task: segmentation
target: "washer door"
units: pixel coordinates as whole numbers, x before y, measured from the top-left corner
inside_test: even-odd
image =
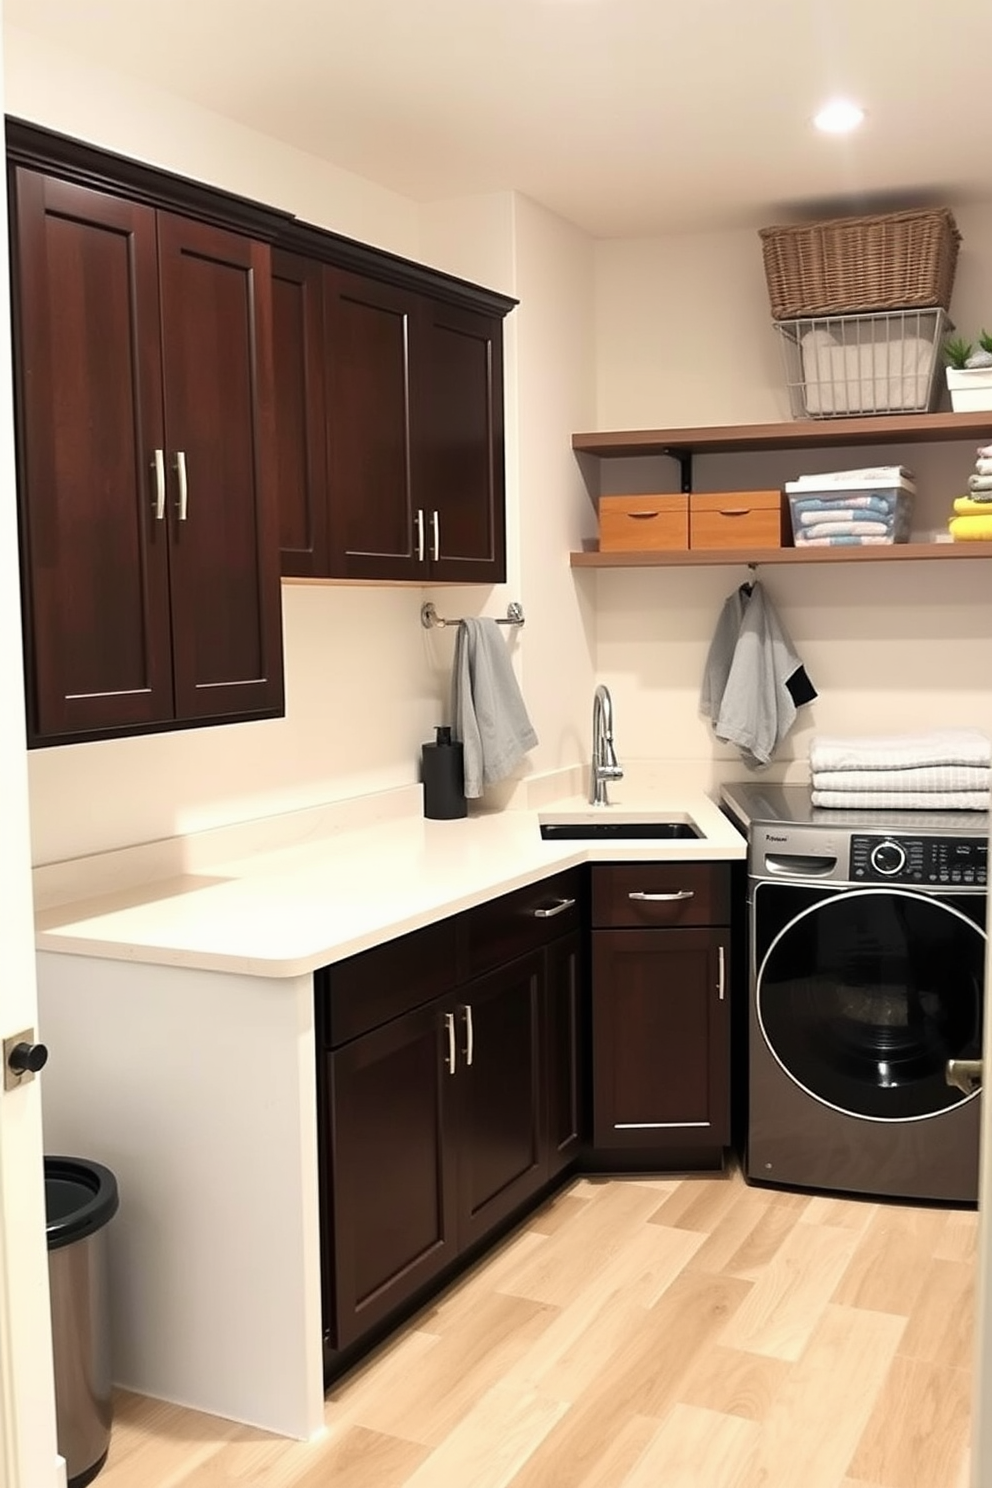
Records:
[[[933,1116],[974,1098],[946,1085],[946,1060],[981,1058],[985,931],[967,914],[946,899],[881,887],[839,892],[817,900],[788,920],[771,941],[755,976],[756,1013],[762,1035],[785,1072],[810,1095],[834,1108],[865,1119],[907,1121]],[[985,899],[976,895],[976,913]]]

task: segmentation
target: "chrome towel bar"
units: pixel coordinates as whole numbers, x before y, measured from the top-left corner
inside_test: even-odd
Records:
[[[433,603],[425,602],[421,608],[421,622],[424,628],[430,629],[435,627],[442,628],[459,624],[459,619],[445,618],[439,616]],[[522,605],[515,601],[508,604],[506,618],[497,618],[495,624],[502,625],[522,626],[525,622]]]

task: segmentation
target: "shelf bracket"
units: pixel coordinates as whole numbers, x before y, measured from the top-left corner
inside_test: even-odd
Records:
[[[681,448],[671,448],[665,447],[661,452],[678,462],[680,473],[680,491],[686,495],[692,492],[692,452]]]

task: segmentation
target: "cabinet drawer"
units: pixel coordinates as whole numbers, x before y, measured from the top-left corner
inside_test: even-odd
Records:
[[[600,865],[593,868],[592,895],[592,922],[594,927],[636,927],[729,924],[730,892],[730,869],[728,864],[672,863],[635,863]]]
[[[623,495],[601,497],[599,503],[600,551],[646,551],[685,550],[689,547],[688,497],[674,494],[633,496]]]
[[[465,941],[465,973],[467,978],[473,978],[579,928],[582,916],[583,871],[575,869],[538,882],[485,903],[465,913],[463,917]]]
[[[317,1009],[325,1047],[337,1047],[443,994],[458,982],[456,917],[451,917],[322,969],[315,974]]]
[[[689,501],[689,544],[691,549],[730,549],[744,547],[776,548],[791,545],[791,523],[788,507],[781,491],[777,489],[719,493],[693,493]]]

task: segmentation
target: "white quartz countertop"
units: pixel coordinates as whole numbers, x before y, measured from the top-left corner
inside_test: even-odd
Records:
[[[224,971],[275,978],[297,976],[569,867],[589,861],[717,861],[745,858],[745,841],[707,794],[662,795],[605,809],[611,818],[690,819],[702,835],[694,839],[650,839],[545,841],[540,835],[539,820],[591,812],[583,800],[559,800],[544,811],[508,810],[434,822],[412,815],[210,865],[210,870],[147,883],[42,910],[36,915],[36,947],[43,951]]]

